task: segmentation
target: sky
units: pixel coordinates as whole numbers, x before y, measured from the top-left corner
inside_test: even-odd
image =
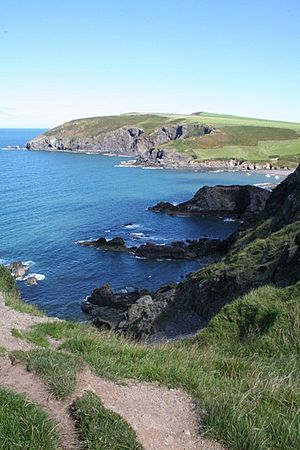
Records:
[[[204,111],[300,122],[300,0],[150,0],[50,0],[0,0],[0,127],[51,127],[76,118],[132,112],[162,112],[187,114],[197,111]]]

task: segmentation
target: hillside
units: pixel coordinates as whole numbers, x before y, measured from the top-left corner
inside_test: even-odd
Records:
[[[154,114],[126,114],[118,116],[106,116],[74,120],[48,131],[27,143],[27,148],[35,150],[60,150],[80,152],[107,153],[116,153],[130,155],[141,158],[141,164],[162,164],[166,166],[178,165],[183,166],[194,165],[208,160],[221,162],[233,160],[249,163],[251,169],[255,164],[260,167],[270,162],[274,167],[295,167],[300,159],[300,124],[205,113],[188,115]]]

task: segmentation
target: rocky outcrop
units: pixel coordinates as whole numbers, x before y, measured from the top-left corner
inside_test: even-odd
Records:
[[[224,253],[226,245],[225,242],[217,239],[212,239],[204,238],[197,240],[188,240],[187,242],[179,241],[175,241],[167,245],[151,243],[142,244],[140,247],[127,247],[124,240],[120,237],[117,237],[107,241],[103,236],[98,239],[93,241],[78,241],[78,245],[92,247],[106,251],[121,252],[129,252],[140,258],[155,259],[189,260],[204,256],[208,256],[217,257]]]
[[[195,123],[190,124],[182,124],[159,128],[152,133],[146,134],[142,128],[134,127],[122,127],[112,131],[106,132],[102,132],[98,135],[79,137],[79,136],[64,137],[63,128],[56,133],[55,130],[44,134],[26,143],[26,148],[32,150],[67,151],[78,152],[107,153],[142,156],[154,151],[154,149],[158,146],[177,139],[184,139],[191,136],[199,136],[212,133],[214,129],[206,125]]]
[[[16,261],[8,265],[8,269],[10,270],[11,274],[14,278],[20,278],[24,277],[27,272],[29,271],[29,267],[30,267],[28,263],[25,263],[20,261]]]
[[[271,194],[269,191],[255,186],[245,185],[247,186],[217,186],[211,187],[205,186],[197,191],[197,192],[191,200],[175,205],[168,202],[161,202],[154,206],[149,208],[152,211],[166,213],[172,215],[182,215],[193,216],[214,215],[224,217],[232,217],[243,218],[247,216],[260,213],[263,211],[267,201]]]
[[[276,230],[287,224],[300,220],[300,164],[297,169],[288,177],[279,184],[273,192],[266,204],[263,216],[265,218],[272,218],[272,230]]]
[[[122,164],[124,167],[129,166],[136,166],[173,169],[184,168],[202,171],[241,171],[264,170],[290,170],[289,166],[277,164],[279,163],[263,162],[257,163],[236,159],[220,160],[216,159],[206,160],[199,160],[188,154],[175,152],[174,150],[167,148],[154,148],[145,151],[134,160],[123,161]]]
[[[76,242],[80,245],[83,246],[98,248],[103,250],[119,252],[126,252],[131,250],[132,249],[126,247],[125,242],[121,237],[116,237],[108,241],[105,237],[101,237],[95,240],[81,241]]]
[[[114,294],[109,285],[105,285],[100,288],[95,289],[91,296],[86,299],[82,304],[83,311],[91,315],[93,323],[101,330],[112,330],[119,333],[123,333],[136,339],[144,339],[155,332],[159,327],[155,325],[159,320],[161,314],[173,296],[175,290],[174,286],[166,286],[153,293],[146,291],[135,291],[128,293],[120,293]]]

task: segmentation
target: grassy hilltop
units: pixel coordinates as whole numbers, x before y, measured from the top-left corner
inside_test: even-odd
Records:
[[[174,149],[180,153],[186,153],[199,160],[228,159],[241,159],[245,161],[254,162],[276,161],[282,166],[286,165],[295,166],[300,160],[300,123],[294,123],[275,121],[200,112],[189,115],[165,114],[143,114],[133,113],[116,116],[104,116],[74,120],[46,132],[44,136],[51,137],[58,136],[63,139],[75,139],[89,137],[96,137],[104,133],[111,132],[123,127],[136,127],[143,128],[147,136],[159,128],[177,124],[192,123],[203,123],[213,126],[218,131],[214,134],[201,137],[197,136],[171,141],[160,147]]]

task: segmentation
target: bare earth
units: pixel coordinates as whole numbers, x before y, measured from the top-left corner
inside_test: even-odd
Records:
[[[49,392],[44,382],[36,375],[27,371],[23,364],[6,357],[0,358],[0,387],[6,388],[18,393],[23,393],[32,401],[40,405],[57,424],[57,431],[60,437],[60,449],[65,450],[80,449],[80,443],[69,411],[75,399],[79,397],[86,391],[91,391],[100,397],[105,407],[119,414],[132,426],[145,450],[224,450],[223,446],[213,441],[204,438],[199,435],[199,429],[201,429],[200,419],[194,408],[192,400],[187,394],[180,390],[173,390],[154,384],[131,382],[127,384],[119,384],[97,377],[87,367],[78,375],[76,389],[74,395],[65,401],[56,400]],[[24,330],[34,324],[56,319],[39,318],[15,311],[5,306],[0,294],[0,345],[10,351],[15,350],[27,350],[32,346],[21,339],[14,338],[11,334],[11,328]]]

